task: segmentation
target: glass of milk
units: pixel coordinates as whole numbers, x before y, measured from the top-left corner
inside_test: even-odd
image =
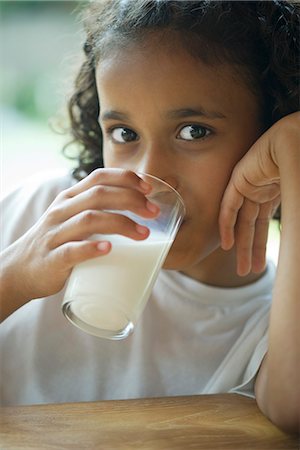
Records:
[[[119,235],[93,235],[92,239],[102,240],[100,238],[111,241],[112,247],[109,254],[88,260],[74,267],[68,282],[62,306],[65,317],[78,327],[91,335],[116,340],[125,338],[131,333],[149,298],[151,291],[185,214],[185,209],[183,201],[179,193],[167,183],[151,175],[138,173],[140,177],[152,185],[152,189],[147,198],[160,207],[160,214],[154,219],[145,219],[128,211],[112,211],[126,215],[139,224],[146,226],[150,229],[150,235],[146,240],[138,241]]]

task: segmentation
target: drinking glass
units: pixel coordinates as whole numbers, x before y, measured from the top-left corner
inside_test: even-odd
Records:
[[[104,240],[110,240],[112,247],[109,254],[88,260],[77,265],[73,269],[68,282],[62,305],[62,309],[66,318],[79,328],[92,335],[115,340],[127,337],[133,330],[149,298],[151,291],[185,214],[185,209],[183,201],[179,193],[171,186],[161,179],[148,174],[139,173],[138,175],[153,187],[147,199],[159,206],[160,211],[157,217],[153,219],[145,219],[129,211],[112,211],[128,216],[139,224],[146,226],[151,230],[147,239],[138,241],[119,235],[93,235],[91,239]]]

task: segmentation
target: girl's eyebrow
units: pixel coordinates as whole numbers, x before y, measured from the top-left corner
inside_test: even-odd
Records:
[[[210,119],[223,119],[227,117],[223,114],[223,113],[215,111],[209,111],[203,108],[199,108],[195,109],[191,108],[183,108],[176,110],[172,110],[167,113],[167,117],[173,119],[183,118],[187,118],[193,116],[199,116],[204,117]]]
[[[110,120],[128,120],[129,118],[130,117],[126,114],[115,110],[110,110],[100,113],[99,120],[105,121]]]
[[[193,116],[199,116],[204,117],[210,119],[223,119],[227,117],[223,113],[215,111],[209,111],[203,108],[194,109],[192,108],[181,108],[176,110],[171,110],[166,113],[166,117],[170,119],[176,119],[187,118]],[[129,120],[129,115],[115,110],[108,110],[101,113],[99,119],[103,121],[112,120],[120,120],[122,121]]]

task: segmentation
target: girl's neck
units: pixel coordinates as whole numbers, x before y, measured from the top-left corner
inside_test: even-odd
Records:
[[[239,276],[236,272],[236,257],[235,250],[225,251],[219,248],[210,255],[202,262],[181,272],[186,275],[203,283],[209,285],[224,288],[243,287],[256,281],[263,276],[264,272],[260,273],[250,273],[245,276]]]

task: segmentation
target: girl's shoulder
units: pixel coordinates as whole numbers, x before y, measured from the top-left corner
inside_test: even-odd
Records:
[[[61,169],[55,169],[57,170],[45,171],[41,171],[29,177],[22,180],[15,185],[15,187],[8,192],[3,197],[3,201],[14,199],[16,197],[21,196],[28,199],[29,202],[30,199],[38,194],[43,193],[50,196],[54,193],[56,195],[61,191],[67,188],[76,183],[76,180],[73,178],[71,170]]]
[[[61,170],[43,171],[21,182],[12,190],[3,197],[0,204],[2,225],[1,248],[4,248],[23,234],[38,220],[60,192],[76,183],[71,171]]]

